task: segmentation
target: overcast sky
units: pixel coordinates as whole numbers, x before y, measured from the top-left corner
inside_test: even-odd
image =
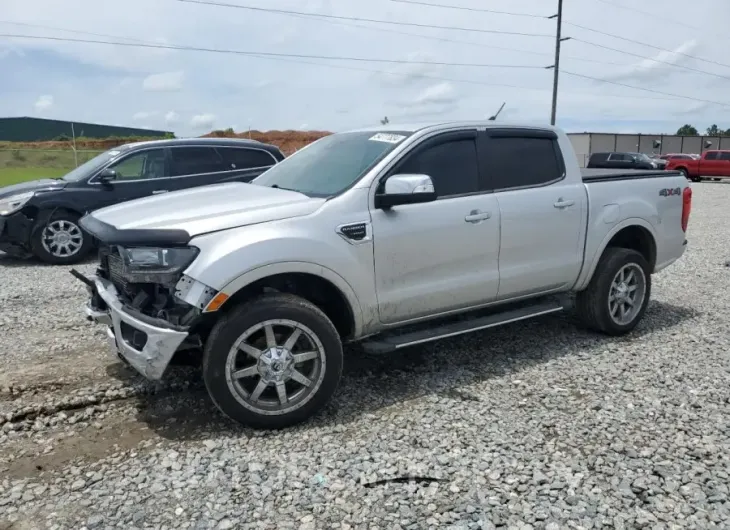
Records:
[[[487,118],[506,100],[500,121],[549,123],[552,82],[552,70],[440,65],[392,64],[312,59],[277,59],[205,52],[138,48],[0,37],[0,116],[32,116],[174,130],[179,135],[198,135],[213,129],[310,129],[339,130],[375,124],[386,114],[392,123]],[[608,5],[600,0],[565,0],[563,35],[572,39],[563,43],[557,124],[570,131],[673,133],[681,124],[690,123],[702,130],[713,123],[730,128],[730,3],[726,0],[611,0],[607,2],[653,12],[654,16]],[[553,63],[554,38],[522,36],[331,20],[161,0],[2,0],[0,33],[21,34],[167,44],[244,51],[452,63],[493,64],[545,67]],[[234,4],[353,17],[507,32],[554,34],[555,20],[422,6],[385,0],[219,0]],[[549,16],[556,11],[557,0],[423,0],[423,2]],[[719,103],[725,106],[655,94],[572,76],[568,72]],[[586,30],[575,24],[655,46],[649,47]],[[14,24],[10,22],[73,30],[65,31]],[[619,49],[630,54],[607,50],[596,45]]]

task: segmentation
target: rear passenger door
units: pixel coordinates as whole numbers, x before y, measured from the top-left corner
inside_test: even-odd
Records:
[[[162,190],[158,192],[179,190],[211,184],[218,182],[221,172],[225,170],[225,166],[221,157],[213,146],[176,146],[169,149],[170,157],[170,176]]]
[[[582,262],[581,238],[584,228],[584,212],[587,200],[584,185],[581,179],[567,180],[565,163],[555,134],[551,131],[523,129],[487,129],[480,157],[480,165],[485,168],[499,206],[500,216],[499,288],[498,299],[506,299],[566,288],[577,279]]]
[[[250,147],[240,147],[218,146],[217,149],[221,156],[225,167],[225,171],[220,177],[220,181],[232,181],[249,182],[277,163],[277,161],[271,153],[263,149],[258,149]]]

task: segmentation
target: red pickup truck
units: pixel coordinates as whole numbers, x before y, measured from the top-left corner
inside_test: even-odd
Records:
[[[699,159],[682,159],[674,158],[670,159],[664,169],[683,172],[686,177],[694,182],[699,182],[705,178],[711,178],[715,180],[720,180],[720,178],[730,178],[730,150],[709,150],[704,152]]]

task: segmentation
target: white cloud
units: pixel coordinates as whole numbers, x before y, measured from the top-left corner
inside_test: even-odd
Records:
[[[184,78],[184,71],[174,71],[150,75],[145,78],[142,85],[145,91],[154,92],[172,92],[179,91],[182,89]]]
[[[676,64],[682,66],[691,61],[688,55],[692,55],[698,46],[697,40],[689,40],[672,50],[662,51],[648,58],[626,67],[620,69],[616,72],[610,72],[603,79],[618,80],[645,80],[660,79],[665,77],[671,73],[680,73],[687,72],[687,70],[675,68]]]
[[[52,107],[54,103],[54,97],[51,95],[40,95],[34,105],[35,111],[40,114],[44,113]]]
[[[310,17],[298,17],[176,2],[173,17],[168,4],[146,0],[126,0],[125,9],[114,13],[114,24],[105,31],[119,40],[225,49],[452,63],[531,65],[539,68],[527,69],[280,58],[10,38],[0,43],[0,50],[18,50],[0,58],[1,72],[13,72],[3,80],[0,115],[15,115],[32,104],[39,93],[53,94],[55,103],[46,112],[84,121],[134,125],[134,113],[155,108],[159,113],[150,119],[150,126],[172,128],[180,135],[194,135],[191,117],[205,113],[215,115],[218,129],[229,123],[256,124],[257,129],[292,129],[305,122],[317,129],[342,130],[376,122],[386,113],[394,123],[399,114],[439,119],[475,119],[491,115],[504,100],[509,110],[498,119],[548,123],[553,73],[541,68],[553,62],[552,38],[362,24]],[[730,127],[730,109],[721,105],[691,106],[696,102],[593,81],[589,78],[617,80],[638,87],[729,103],[727,80],[657,62],[664,61],[730,77],[730,68],[689,58],[684,53],[727,65],[730,61],[716,35],[725,35],[728,26],[719,0],[696,0],[697,9],[717,15],[702,18],[702,31],[689,27],[680,14],[686,11],[686,0],[663,0],[661,20],[594,2],[571,2],[569,22],[668,50],[663,51],[566,24],[561,67],[558,125],[596,130],[625,128],[672,132],[687,121],[701,129],[714,122],[725,128]],[[555,24],[539,18],[534,19],[391,2],[347,2],[331,0],[278,0],[278,7],[335,15],[501,31],[552,34]],[[3,19],[72,30],[47,35],[99,38],[82,34],[110,25],[106,2],[85,2],[82,11],[53,0],[1,0]],[[544,0],[521,0],[511,11],[549,16]],[[483,0],[442,1],[468,8],[484,8]],[[586,41],[640,55],[647,59],[588,45]],[[173,119],[166,119],[169,109],[174,109]]]
[[[216,120],[216,116],[214,114],[206,113],[204,114],[200,114],[193,116],[190,122],[190,126],[195,129],[212,129],[213,126]]]
[[[165,118],[165,123],[170,126],[178,124],[180,121],[180,117],[177,113],[173,111],[170,111],[165,114],[164,120]]]
[[[146,121],[153,117],[157,115],[157,111],[142,111],[135,113],[132,117],[133,121],[141,122]]]
[[[453,84],[450,82],[444,82],[427,87],[422,91],[413,99],[412,103],[414,106],[421,105],[440,104],[453,103],[455,96],[455,90]]]

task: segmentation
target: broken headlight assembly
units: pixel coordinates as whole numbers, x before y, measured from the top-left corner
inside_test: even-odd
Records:
[[[199,253],[199,249],[194,247],[159,248],[150,247],[139,247],[135,248],[118,248],[123,264],[123,275],[126,280],[133,283],[168,283],[177,281],[180,275],[195,259]]]

